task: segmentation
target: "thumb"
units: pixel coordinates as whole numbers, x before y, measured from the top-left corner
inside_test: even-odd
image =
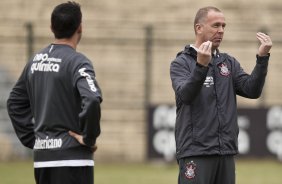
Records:
[[[69,131],[69,135],[75,138],[80,144],[85,145],[85,142],[84,144],[82,135],[76,133],[72,131]]]
[[[76,139],[79,143],[84,145],[84,143],[82,139],[82,136],[72,131],[69,131],[69,135]]]
[[[74,133],[76,132],[70,131],[69,130],[69,135],[75,138],[77,138],[78,134]]]

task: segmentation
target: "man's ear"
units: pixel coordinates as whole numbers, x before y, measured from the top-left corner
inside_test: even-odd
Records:
[[[195,26],[195,30],[196,34],[201,34],[202,32],[202,25],[200,24],[196,24]]]

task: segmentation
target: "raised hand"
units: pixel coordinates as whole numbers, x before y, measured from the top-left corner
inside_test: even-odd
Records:
[[[205,41],[207,42],[203,42],[197,50],[197,62],[202,65],[204,66],[208,66],[209,62],[210,63],[212,55],[211,54],[212,42],[210,41]]]
[[[269,54],[267,53],[269,53],[272,46],[272,42],[270,36],[267,35],[261,32],[258,32],[256,35],[257,39],[259,40],[261,44],[258,50],[258,55],[261,56],[265,56]]]

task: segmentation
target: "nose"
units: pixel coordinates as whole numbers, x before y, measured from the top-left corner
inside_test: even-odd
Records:
[[[218,28],[218,32],[223,33],[224,31],[224,27],[223,26],[219,26]]]

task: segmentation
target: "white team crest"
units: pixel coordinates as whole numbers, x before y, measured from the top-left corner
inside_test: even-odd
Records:
[[[196,168],[196,164],[192,161],[186,164],[186,169],[185,174],[184,172],[186,178],[188,179],[192,179],[195,178],[196,174],[196,170],[195,172]]]
[[[220,74],[224,76],[229,76],[230,72],[228,68],[226,63],[220,63],[218,66],[220,70]]]

